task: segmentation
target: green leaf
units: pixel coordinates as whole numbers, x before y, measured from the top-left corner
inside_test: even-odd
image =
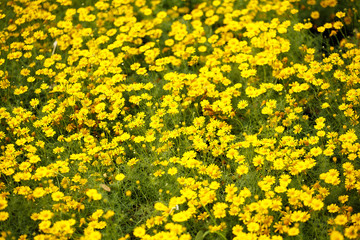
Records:
[[[204,236],[204,235],[203,231],[199,231],[196,236],[195,239],[196,240],[203,240]]]

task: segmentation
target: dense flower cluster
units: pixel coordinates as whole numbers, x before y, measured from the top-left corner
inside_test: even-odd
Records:
[[[0,232],[0,239],[36,240],[55,239],[166,239],[170,240],[207,239],[322,239],[360,239],[360,144],[359,140],[360,64],[359,1],[349,1],[343,6],[336,0],[216,0],[212,1],[124,0],[73,1],[69,0],[14,0],[0,2]]]

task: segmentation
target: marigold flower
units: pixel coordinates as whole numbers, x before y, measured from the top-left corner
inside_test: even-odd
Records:
[[[141,238],[142,237],[145,235],[146,231],[144,227],[136,227],[133,232],[134,236],[137,237]]]
[[[255,232],[259,230],[260,229],[260,225],[258,223],[254,222],[249,222],[251,223],[247,224],[247,227],[248,231],[253,232]]]
[[[330,235],[330,240],[342,240],[344,239],[343,235],[339,232],[335,230],[333,230]]]
[[[311,208],[317,211],[321,210],[323,208],[324,204],[320,199],[312,199],[311,202]]]
[[[6,221],[9,217],[9,213],[8,212],[0,211],[0,221]]]
[[[312,18],[316,20],[317,19],[320,17],[320,13],[318,11],[315,11],[311,12],[311,16],[310,14],[311,18]]]

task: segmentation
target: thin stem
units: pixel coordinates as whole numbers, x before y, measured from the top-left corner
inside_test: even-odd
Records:
[[[214,225],[218,225],[217,224],[215,219],[205,205],[202,204],[202,205],[206,211],[209,215]],[[225,236],[220,232],[216,231],[215,233],[221,237],[222,239],[227,240]]]

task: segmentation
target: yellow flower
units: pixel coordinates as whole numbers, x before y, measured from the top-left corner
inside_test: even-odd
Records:
[[[347,195],[341,195],[343,196],[339,196],[338,199],[340,202],[344,204],[344,203],[348,201],[349,196]]]
[[[156,171],[153,175],[156,177],[161,177],[165,172],[162,170],[160,169]]]
[[[217,165],[213,164],[211,164],[207,167],[206,172],[212,179],[216,179],[221,177],[221,173],[220,169]]]
[[[165,40],[165,45],[168,46],[172,46],[174,44],[174,40],[172,39],[169,39]]]
[[[279,126],[275,128],[275,131],[278,133],[282,133],[285,129],[283,126]]]
[[[260,229],[260,225],[258,223],[254,222],[249,222],[251,223],[247,224],[247,227],[248,231],[253,232],[255,232],[259,230]]]
[[[182,211],[178,213],[177,213],[172,216],[172,220],[175,222],[184,222],[191,218],[192,214],[188,211]]]
[[[241,76],[244,78],[249,78],[251,76],[255,76],[257,72],[257,70],[255,69],[245,69],[247,70],[242,70],[241,72]]]
[[[221,231],[221,226],[219,225],[209,225],[209,231],[213,233],[216,232]]]
[[[115,212],[111,210],[108,210],[104,215],[103,217],[106,219],[108,219],[115,215]]]
[[[311,202],[311,207],[312,209],[317,211],[322,209],[324,205],[324,203],[319,199],[312,199]]]
[[[168,174],[171,175],[175,175],[178,171],[176,167],[173,167],[168,169]]]
[[[7,212],[1,211],[0,214],[0,221],[4,221],[8,219],[9,217],[9,213]]]
[[[6,199],[2,197],[0,197],[0,210],[1,210],[5,209],[8,205],[8,203]]]
[[[346,14],[345,13],[340,11],[341,12],[337,12],[336,15],[336,17],[341,18],[345,17]]]
[[[22,69],[20,72],[20,74],[24,76],[28,76],[30,74],[30,70],[28,69]]]
[[[359,226],[358,226],[353,225],[345,229],[345,236],[350,239],[355,239],[357,238],[359,233],[358,234],[359,230]],[[359,221],[355,221],[353,222],[357,222]]]
[[[294,25],[294,27],[293,27],[295,31],[299,31],[304,28],[304,24],[300,23],[296,23],[298,24]]]
[[[235,225],[232,229],[232,233],[237,236],[241,234],[242,232],[243,234],[242,230],[243,232],[243,227],[239,225]]]
[[[320,13],[317,11],[313,11],[310,16],[311,16],[311,18],[315,19],[315,20],[319,18],[320,17]]]
[[[336,21],[333,25],[334,28],[337,29],[341,29],[343,26],[342,22],[338,21]]]
[[[317,31],[320,33],[322,33],[327,29],[325,27],[321,26],[319,27],[317,27]]]
[[[146,231],[144,227],[136,227],[133,232],[134,236],[141,238],[142,237],[145,235]]]
[[[161,11],[157,13],[156,17],[162,19],[164,19],[167,15],[168,14],[164,11]]]
[[[115,177],[115,180],[120,181],[122,181],[125,177],[125,175],[121,173],[119,175],[118,173]]]
[[[86,191],[86,194],[90,199],[95,200],[100,200],[102,199],[102,195],[98,193],[96,189],[90,189]]]
[[[310,150],[310,154],[313,156],[320,156],[318,155],[322,154],[322,149],[319,147],[315,147]]]
[[[51,221],[45,220],[46,221],[41,221],[43,222],[39,223],[39,228],[40,230],[46,232],[44,231],[48,231],[48,229],[49,229],[51,225]]]
[[[33,194],[32,192],[33,197],[38,198],[40,198],[46,194],[46,192],[42,187],[38,187],[34,189]]]
[[[340,225],[345,225],[348,221],[347,216],[342,214],[340,215],[338,215],[334,220],[335,224]]]
[[[62,153],[64,151],[64,147],[56,147],[53,149],[53,153],[58,154],[58,153]]]
[[[213,213],[215,218],[222,218],[226,217],[226,208],[228,208],[228,205],[225,203],[217,202],[213,207]]]
[[[140,63],[135,63],[130,66],[131,70],[135,71],[140,68]]]
[[[344,239],[343,235],[339,232],[335,230],[333,230],[330,235],[330,240],[342,240]]]
[[[288,229],[288,235],[291,236],[295,236],[299,234],[300,233],[299,228],[295,227],[292,227]]]
[[[330,23],[325,23],[324,26],[324,28],[328,29],[332,28],[332,24]]]
[[[60,201],[64,196],[65,195],[61,192],[53,192],[51,196],[54,201]]]
[[[127,163],[128,166],[132,166],[136,164],[139,160],[135,158],[131,158],[133,159],[130,159]]]
[[[139,75],[146,75],[147,71],[146,68],[140,68],[135,72]]]

